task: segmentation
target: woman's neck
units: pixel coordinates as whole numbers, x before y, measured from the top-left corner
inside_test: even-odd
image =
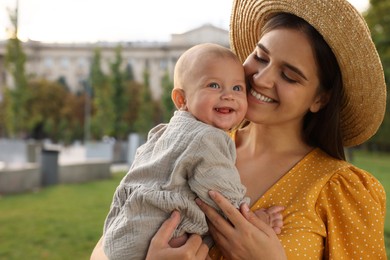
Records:
[[[237,148],[244,146],[247,152],[251,153],[254,155],[260,155],[266,153],[289,154],[306,154],[313,149],[304,142],[302,135],[300,131],[289,128],[267,126],[251,123],[249,125],[237,131],[236,140],[236,144]]]

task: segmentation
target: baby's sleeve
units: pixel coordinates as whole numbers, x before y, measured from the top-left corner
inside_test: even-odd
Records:
[[[188,181],[192,191],[196,193],[198,197],[218,210],[217,206],[208,195],[208,191],[212,190],[220,192],[225,197],[230,200],[232,204],[238,208],[241,203],[245,201],[249,204],[249,199],[245,198],[246,189],[241,183],[239,173],[235,166],[235,161],[236,157],[235,146],[233,142],[227,134],[222,132],[218,133],[209,133],[202,136],[194,156],[194,162],[197,162],[196,167],[193,168],[193,172]]]

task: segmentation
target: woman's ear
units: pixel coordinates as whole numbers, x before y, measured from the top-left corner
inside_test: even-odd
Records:
[[[313,103],[309,108],[310,112],[315,113],[322,109],[329,101],[330,97],[330,93],[327,92],[326,94],[325,92],[320,94],[315,98],[315,100]]]
[[[185,93],[183,89],[175,88],[172,91],[171,95],[172,101],[173,101],[175,105],[178,110],[186,110],[186,104]]]

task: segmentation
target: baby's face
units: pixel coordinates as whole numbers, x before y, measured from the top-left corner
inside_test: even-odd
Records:
[[[186,86],[186,104],[188,111],[194,115],[199,120],[207,124],[209,124],[221,129],[228,130],[237,125],[242,121],[246,113],[247,107],[247,102],[245,78],[242,64],[232,58],[222,57],[217,57],[213,56],[198,65],[192,70],[191,77]]]

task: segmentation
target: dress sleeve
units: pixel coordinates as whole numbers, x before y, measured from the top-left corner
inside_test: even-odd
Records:
[[[341,170],[330,179],[321,192],[316,207],[317,212],[321,217],[325,223],[327,232],[325,244],[325,250],[324,254],[326,259],[386,259],[386,253],[384,241],[385,202],[386,198],[383,186],[370,174],[360,169],[351,166]]]

